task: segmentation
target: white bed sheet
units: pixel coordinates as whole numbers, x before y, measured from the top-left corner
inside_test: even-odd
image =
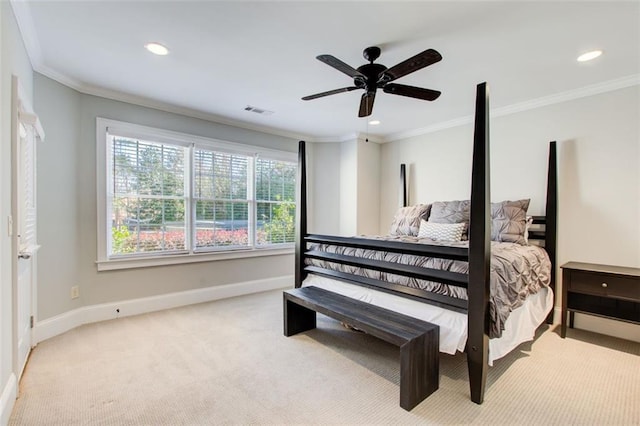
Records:
[[[467,337],[467,315],[418,301],[365,287],[323,277],[309,274],[302,286],[315,286],[378,306],[398,312],[439,325],[440,329],[440,352],[451,354],[464,350]],[[513,311],[506,322],[502,337],[490,339],[489,344],[489,365],[493,365],[493,361],[501,358],[523,342],[533,340],[537,328],[545,319],[553,306],[553,294],[550,288],[544,287],[537,293],[528,297],[524,304]]]

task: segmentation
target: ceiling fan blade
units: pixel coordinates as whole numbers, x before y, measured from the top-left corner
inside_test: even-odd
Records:
[[[358,77],[366,78],[364,75],[349,65],[345,63],[331,55],[326,54],[315,57],[320,61],[336,69],[353,78]]]
[[[409,97],[430,101],[437,99],[442,92],[434,90],[411,86],[393,83],[389,83],[383,87],[383,91],[387,93]]]
[[[319,93],[303,97],[302,100],[310,100],[322,97],[340,93],[352,91],[358,88],[354,86],[351,87],[346,87]]]
[[[371,115],[375,98],[375,92],[367,92],[362,95],[361,100],[359,111],[359,117],[365,117]]]
[[[386,70],[382,75],[386,76],[386,81],[392,81],[413,72],[437,62],[441,60],[442,56],[434,49],[428,49],[390,68]]]

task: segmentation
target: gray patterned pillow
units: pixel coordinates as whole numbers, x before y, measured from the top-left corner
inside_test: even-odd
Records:
[[[450,224],[459,223],[465,223],[462,236],[462,240],[467,240],[467,231],[469,223],[470,205],[470,200],[463,200],[461,201],[438,201],[433,203],[428,221],[436,223],[446,223]]]
[[[457,223],[453,224],[429,222],[422,219],[418,235],[419,238],[427,238],[438,241],[460,241],[465,227],[465,223]]]
[[[420,226],[421,219],[428,217],[431,206],[430,204],[420,204],[415,206],[401,207],[396,213],[392,222],[390,230],[390,235],[404,235],[417,236]]]
[[[491,234],[492,241],[511,242],[527,246],[527,241],[525,238],[525,233],[527,226],[527,218],[526,213],[531,199],[525,199],[516,201],[506,201],[491,204],[491,215],[492,219]]]

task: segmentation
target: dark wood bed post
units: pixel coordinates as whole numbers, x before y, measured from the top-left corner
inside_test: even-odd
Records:
[[[471,397],[472,401],[478,404],[483,402],[488,366],[489,322],[490,266],[491,256],[490,245],[491,219],[490,212],[490,172],[489,149],[489,99],[486,81],[477,86],[474,136],[471,195],[469,241],[468,325],[467,355]]]
[[[401,163],[400,168],[400,187],[402,203],[402,207],[407,207],[408,205],[407,183],[406,182],[406,165]]]
[[[299,288],[306,277],[307,273],[304,269],[303,253],[306,248],[306,244],[304,239],[307,234],[307,196],[306,173],[306,157],[305,142],[300,140],[299,144],[297,177],[299,186],[296,196],[297,206],[296,213],[295,248],[295,287]]]
[[[549,154],[548,167],[545,222],[545,248],[550,258],[551,264],[550,287],[555,294],[556,285],[557,251],[557,226],[558,204],[557,171],[557,159],[556,140],[549,143]],[[546,321],[549,325],[553,323],[554,309],[552,309]]]

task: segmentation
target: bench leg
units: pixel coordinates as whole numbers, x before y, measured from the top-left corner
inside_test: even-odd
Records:
[[[316,312],[295,303],[288,299],[285,292],[283,305],[284,309],[284,313],[283,317],[284,321],[284,335],[288,337],[304,331],[310,330],[316,328]]]
[[[400,406],[404,409],[409,411],[421,402],[439,387],[439,328],[437,327],[421,336],[406,343],[400,349]]]

